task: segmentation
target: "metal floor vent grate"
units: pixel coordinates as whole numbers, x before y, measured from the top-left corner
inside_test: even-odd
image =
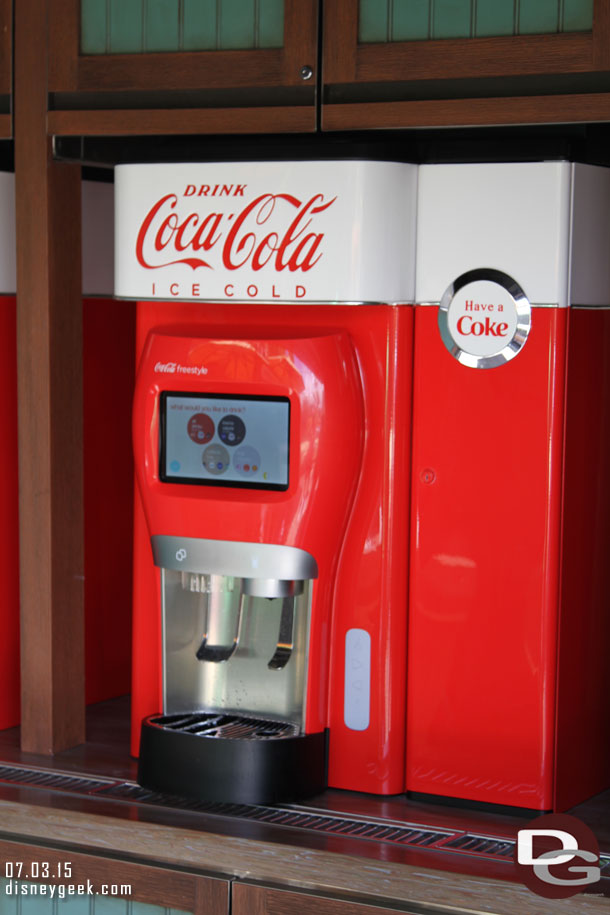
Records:
[[[131,783],[125,782],[119,785],[110,785],[99,792],[102,796],[122,799],[137,803],[148,803],[228,817],[236,817],[285,827],[289,827],[372,840],[424,847],[431,847],[457,837],[455,831],[432,829],[409,824],[390,823],[371,819],[353,819],[337,814],[328,815],[301,811],[280,806],[274,807],[195,801],[155,792]]]
[[[326,814],[290,807],[273,807],[197,801],[151,791],[132,782],[107,778],[91,778],[46,770],[0,765],[0,782],[27,787],[56,790],[132,803],[137,803],[204,813],[216,816],[246,819],[279,826],[307,830],[408,847],[424,848],[511,862],[515,846],[515,840],[449,829],[436,829],[411,823],[390,822],[366,818],[347,817],[339,813]],[[600,869],[604,875],[610,874],[610,854],[601,854]]]
[[[90,793],[113,784],[113,780],[77,776],[45,770],[27,769],[19,767],[0,765],[0,782],[51,789],[72,791],[78,793]]]
[[[506,858],[514,856],[515,842],[510,840],[504,840],[488,837],[483,837],[466,833],[448,841],[445,847],[452,850],[466,852],[470,854],[480,854]]]

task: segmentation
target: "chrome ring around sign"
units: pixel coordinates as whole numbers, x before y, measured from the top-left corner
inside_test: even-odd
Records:
[[[504,364],[514,358],[526,343],[531,326],[531,305],[522,288],[513,278],[501,271],[491,268],[478,268],[464,273],[448,286],[442,297],[438,313],[438,324],[441,338],[446,348],[455,359],[464,365],[473,368],[493,368]],[[477,281],[487,281],[502,287],[511,297],[514,303],[517,317],[517,324],[511,340],[499,351],[489,355],[477,355],[463,350],[455,340],[449,328],[448,311],[453,300],[462,288]]]

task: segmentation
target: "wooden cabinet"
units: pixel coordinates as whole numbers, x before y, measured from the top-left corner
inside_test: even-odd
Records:
[[[49,132],[68,135],[281,133],[332,130],[492,124],[606,121],[610,115],[610,0],[322,0],[323,38],[320,62],[318,47],[318,0],[83,0],[49,0]],[[321,101],[321,125],[317,121],[317,105]]]
[[[305,892],[284,890],[235,882],[233,886],[231,915],[393,915],[397,912],[414,915],[416,910],[405,906],[386,908],[381,901],[379,905],[315,895]]]
[[[208,133],[300,131],[314,131],[317,72],[318,0],[167,0],[163,3],[153,0],[49,0],[49,96],[52,131],[58,133]]]
[[[55,910],[52,903],[57,901],[58,911],[88,912],[109,915],[145,915],[186,912],[195,915],[227,915],[230,910],[230,881],[222,879],[93,855],[0,840],[0,911],[9,915],[23,911],[47,913]]]
[[[373,0],[324,0],[323,129],[531,123],[607,120],[610,112],[610,84],[604,72],[610,69],[610,0],[436,0],[380,0],[374,7]]]

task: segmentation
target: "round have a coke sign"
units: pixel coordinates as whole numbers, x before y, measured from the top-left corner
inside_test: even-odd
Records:
[[[525,344],[531,325],[531,306],[521,287],[507,274],[488,268],[482,268],[462,274],[446,289],[440,304],[438,320],[442,339],[449,352],[462,364],[475,368],[493,368],[504,364],[516,356]]]

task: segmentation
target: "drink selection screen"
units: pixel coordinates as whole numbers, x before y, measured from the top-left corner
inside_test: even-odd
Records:
[[[226,396],[222,395],[161,392],[161,443],[160,474],[162,481],[237,486],[249,488],[284,489],[288,488],[290,403],[288,398],[280,397]]]

